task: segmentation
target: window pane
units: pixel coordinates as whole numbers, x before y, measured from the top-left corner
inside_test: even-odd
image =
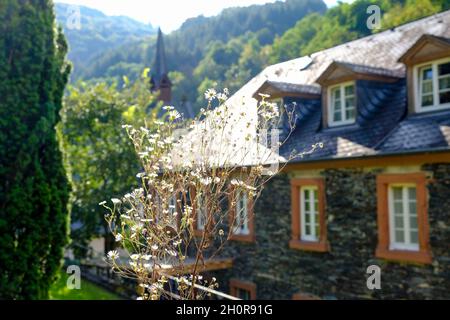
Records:
[[[305,222],[306,224],[310,223],[310,214],[305,214],[304,218],[305,216]]]
[[[336,111],[340,111],[341,109],[341,100],[335,100],[334,103],[334,109],[335,113]]]
[[[349,98],[346,98],[346,108],[354,108],[355,106],[355,98],[353,97]]]
[[[309,200],[305,200],[304,207],[305,205],[305,213],[309,213],[310,211],[310,204]]]
[[[342,120],[342,117],[340,112],[338,113],[335,112],[334,115],[334,121],[337,122]]]
[[[417,223],[418,219],[417,216],[414,216],[410,217],[410,228],[415,229],[419,228],[418,227],[418,221]]]
[[[439,76],[443,75],[450,74],[450,62],[446,62],[448,63],[441,64],[438,66],[438,70]]]
[[[440,104],[450,103],[450,90],[449,92],[441,93],[439,95],[439,100]]]
[[[403,203],[401,202],[394,202],[394,213],[397,214],[401,214],[402,216],[403,212]]]
[[[446,77],[439,79],[439,90],[443,90],[450,89],[450,76],[446,76]]]
[[[414,187],[409,187],[408,190],[408,194],[409,200],[414,200],[415,202],[416,198],[416,188]]]
[[[409,210],[411,215],[416,215],[417,211],[416,204],[417,203],[412,201],[410,202],[409,203]]]
[[[418,231],[411,231],[410,234],[410,242],[413,244],[418,244]]]
[[[433,89],[432,81],[423,81],[422,84],[422,94],[427,94],[432,93]]]
[[[426,96],[422,96],[422,107],[433,106],[434,102],[433,95],[424,95]]]
[[[345,94],[346,96],[353,95],[354,95],[354,85],[349,85],[351,86],[346,86],[345,89]]]
[[[307,189],[305,189],[304,192],[304,201],[308,201],[309,202],[310,195],[310,191]]]
[[[339,100],[341,96],[340,88],[336,88],[334,89],[333,90],[333,96],[335,100]]]
[[[347,120],[354,120],[355,118],[355,109],[353,108],[349,109],[347,109],[346,112],[346,116]]]
[[[432,74],[433,74],[431,66],[425,66],[420,69],[420,72],[422,80],[427,80],[432,79]]]
[[[403,222],[403,217],[401,216],[395,216],[395,222],[394,220],[395,226],[395,228],[403,228],[404,226],[403,224],[404,220]]]
[[[403,199],[402,190],[404,188],[400,187],[393,187],[392,190],[393,190],[393,194],[394,200],[399,200],[401,201]]]
[[[405,242],[404,235],[404,231],[401,229],[396,229],[395,234],[395,241],[398,243],[403,243]]]
[[[305,235],[311,235],[311,231],[310,224],[306,224],[305,222]]]

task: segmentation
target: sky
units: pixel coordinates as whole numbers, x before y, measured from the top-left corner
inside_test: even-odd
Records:
[[[160,26],[165,33],[171,32],[179,27],[186,19],[200,15],[211,16],[218,14],[223,9],[229,7],[242,6],[246,6],[254,4],[262,4],[270,2],[275,2],[275,0],[55,0],[55,2],[66,3],[85,6],[100,10],[108,15],[124,15],[145,23],[150,23],[154,26]],[[329,6],[335,5],[338,0],[325,0],[324,2]],[[343,1],[348,2],[349,0]]]

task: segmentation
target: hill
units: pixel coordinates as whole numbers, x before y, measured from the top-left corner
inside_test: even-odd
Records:
[[[145,24],[123,16],[108,16],[100,11],[83,6],[80,6],[80,29],[74,28],[70,21],[73,14],[72,6],[67,4],[57,3],[55,6],[55,11],[58,23],[62,25],[64,32],[69,43],[69,58],[73,63],[75,68],[72,77],[78,78],[85,73],[88,65],[97,57],[126,43],[141,41],[150,35],[155,34],[156,30],[150,25]]]

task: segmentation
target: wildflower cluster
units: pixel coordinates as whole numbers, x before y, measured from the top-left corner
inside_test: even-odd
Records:
[[[290,159],[281,159],[262,144],[268,139],[261,136],[267,129],[271,119],[279,116],[279,109],[275,104],[267,102],[264,97],[255,110],[238,109],[227,104],[228,90],[220,93],[211,88],[204,94],[208,104],[193,121],[184,121],[173,107],[165,107],[166,115],[163,120],[156,121],[147,127],[135,128],[127,125],[123,126],[133,144],[143,170],[136,175],[141,187],[119,198],[111,198],[111,206],[105,200],[99,204],[108,210],[106,219],[117,242],[117,249],[108,253],[106,259],[114,271],[121,275],[138,281],[140,299],[204,299],[218,286],[216,279],[203,279],[202,273],[209,261],[215,258],[234,231],[228,224],[237,225],[244,222],[235,219],[230,222],[228,209],[236,205],[238,195],[245,194],[254,204],[264,185],[272,176],[265,176],[264,169],[273,160],[286,162]],[[219,107],[212,108],[213,101],[219,101]]]

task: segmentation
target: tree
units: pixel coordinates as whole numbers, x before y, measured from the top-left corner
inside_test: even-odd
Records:
[[[68,241],[68,211],[67,207],[69,188],[56,135],[55,126],[59,119],[59,112],[64,89],[70,72],[70,67],[65,60],[67,45],[60,29],[55,28],[52,2],[45,0],[4,0],[0,5],[0,75],[0,271],[0,299],[44,299],[48,297],[48,290],[61,266],[64,248]]]
[[[71,180],[73,191],[71,195],[72,217],[73,225],[72,232],[73,248],[76,256],[85,256],[88,242],[95,236],[105,236],[105,250],[113,250],[114,242],[109,235],[107,225],[104,220],[104,214],[98,206],[99,199],[124,193],[137,184],[135,174],[139,169],[139,164],[132,145],[121,125],[130,123],[139,127],[145,125],[145,120],[150,121],[156,117],[159,108],[155,108],[147,114],[147,110],[153,99],[149,89],[148,69],[134,82],[130,82],[126,77],[123,81],[125,85],[119,90],[115,84],[98,83],[94,85],[89,85],[81,82],[70,88],[61,113],[62,121],[58,128],[60,133],[66,160],[66,166],[70,171]]]

